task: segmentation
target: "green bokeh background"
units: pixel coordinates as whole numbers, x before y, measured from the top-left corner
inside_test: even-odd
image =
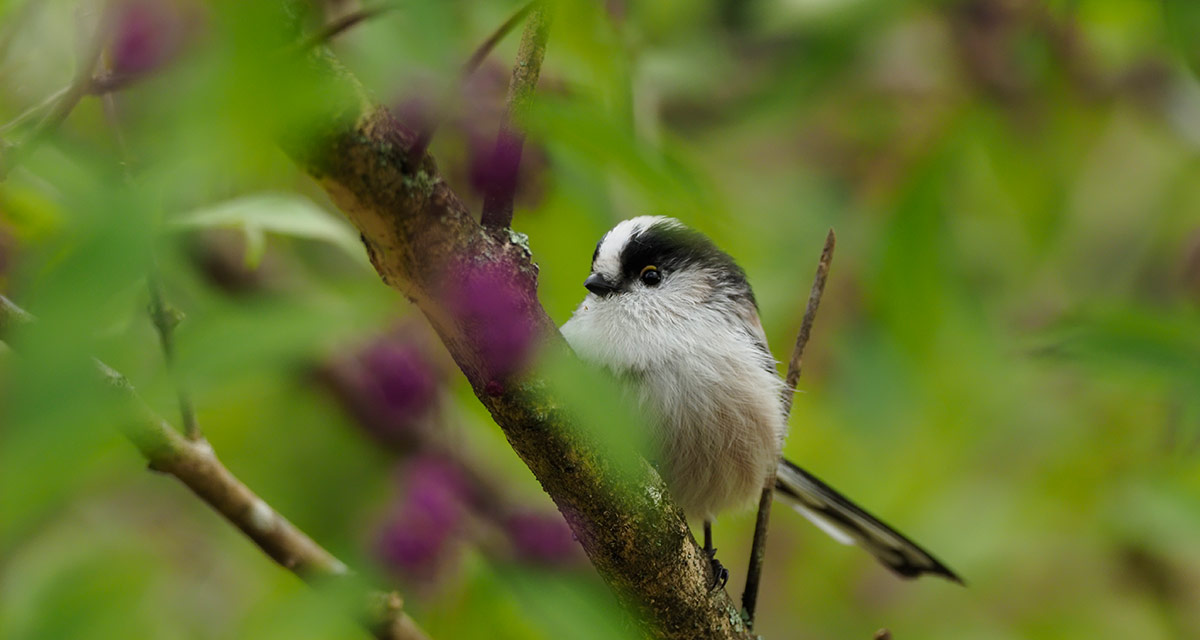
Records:
[[[862,552],[838,545],[785,508],[774,512],[758,629],[765,638],[868,638],[881,626],[900,638],[1200,638],[1200,99],[1195,69],[1200,19],[1189,0],[800,0],[619,2],[558,1],[538,101],[526,121],[532,150],[513,228],[530,235],[545,309],[561,324],[579,301],[593,244],[616,220],[647,213],[670,214],[709,234],[747,269],[775,357],[787,360],[826,230],[837,230],[838,247],[795,404],[785,453],[931,549],[968,580],[968,589],[937,580],[899,581]],[[310,364],[353,348],[413,312],[364,265],[333,205],[274,145],[276,129],[298,127],[329,98],[275,62],[288,19],[272,3],[173,3],[200,27],[170,61],[115,97],[119,137],[98,98],[86,97],[63,125],[0,184],[1,290],[40,318],[0,355],[0,638],[365,638],[340,612],[337,594],[316,594],[270,561],[177,483],[152,473],[114,428],[120,416],[78,364],[93,353],[123,372],[161,413],[175,420],[174,392],[145,311],[145,275],[153,257],[172,303],[187,315],[178,330],[179,363],[209,440],[229,467],[277,509],[353,567],[386,582],[371,549],[372,532],[396,494],[394,460],[365,437],[304,373]],[[498,563],[469,548],[433,587],[404,589],[414,616],[434,638],[614,638],[628,635],[591,569],[549,570]],[[518,5],[418,0],[357,26],[331,47],[377,99],[390,104],[434,99],[454,86],[461,61]],[[8,122],[70,81],[84,25],[102,13],[99,2],[1,2],[0,120]],[[284,194],[238,208],[242,232],[265,243],[257,269],[271,287],[237,296],[215,287],[197,267],[192,248],[201,237],[239,246],[239,232],[215,232],[194,215],[237,197]],[[467,127],[494,133],[518,36],[512,33],[479,73],[498,88],[466,93],[431,148],[451,184],[479,210],[466,178]],[[462,445],[529,505],[550,504],[457,374],[450,403]],[[733,594],[740,594],[753,513],[719,519],[716,532]],[[280,220],[323,220],[305,232]]]

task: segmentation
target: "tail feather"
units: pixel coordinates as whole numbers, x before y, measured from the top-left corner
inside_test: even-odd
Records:
[[[892,571],[905,578],[912,578],[925,574],[939,575],[963,585],[963,580],[930,553],[886,524],[874,517],[811,474],[785,459],[781,459],[776,478],[776,493],[813,523],[842,544],[856,544],[866,550]]]

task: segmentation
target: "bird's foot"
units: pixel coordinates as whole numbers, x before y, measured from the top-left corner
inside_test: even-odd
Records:
[[[710,590],[714,590],[724,588],[729,578],[729,572],[716,557],[716,549],[706,549],[705,551],[709,558],[711,566],[713,581],[709,586]]]

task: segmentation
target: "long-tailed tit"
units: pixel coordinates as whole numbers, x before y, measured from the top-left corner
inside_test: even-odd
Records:
[[[780,456],[787,428],[782,397],[785,384],[768,349],[755,298],[741,268],[705,236],[670,218],[644,216],[620,222],[598,242],[585,286],[590,291],[561,332],[579,356],[625,379],[652,423],[652,457],[673,496],[689,518],[703,519],[706,551],[722,584],[728,574],[716,560],[711,538],[711,521],[717,513],[754,504],[771,469],[776,471],[776,494],[835,540],[861,546],[898,575],[909,578],[929,573],[960,582],[961,578],[925,550],[806,471]]]

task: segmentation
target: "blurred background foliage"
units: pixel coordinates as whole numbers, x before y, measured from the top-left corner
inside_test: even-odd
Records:
[[[798,394],[785,452],[933,550],[968,580],[968,589],[935,580],[900,582],[863,553],[837,545],[791,512],[774,514],[757,631],[767,638],[866,638],[885,625],[899,638],[1200,638],[1200,265],[1200,14],[1192,0],[658,0],[559,0],[526,152],[514,228],[531,236],[544,306],[560,324],[579,301],[594,242],[618,219],[645,213],[671,214],[711,235],[748,270],[776,358],[787,359],[826,229],[837,229],[839,245]],[[178,425],[175,389],[147,314],[147,277],[153,273],[179,313],[177,367],[208,438],[227,465],[278,510],[360,572],[401,585],[415,616],[434,638],[615,638],[629,633],[554,510],[418,316],[371,272],[347,222],[274,144],[280,128],[296,134],[330,97],[298,80],[279,54],[297,32],[359,8],[353,1],[328,0],[307,13],[262,2],[6,0],[0,12],[0,140],[24,150],[0,186],[0,290],[40,318],[0,352],[0,638],[362,638],[332,602],[277,567],[175,481],[154,475],[114,428],[120,417],[80,365],[92,353],[125,373],[151,403]],[[513,33],[467,82],[457,80],[461,63],[518,5],[511,1],[409,0],[337,37],[331,48],[405,122],[445,119],[431,148],[450,184],[478,211],[517,38]],[[120,90],[84,98],[61,125],[26,144],[44,110],[21,116],[69,83],[95,48]],[[740,592],[753,514],[726,515],[715,529],[734,595]],[[585,401],[596,379],[561,375],[562,396]]]

